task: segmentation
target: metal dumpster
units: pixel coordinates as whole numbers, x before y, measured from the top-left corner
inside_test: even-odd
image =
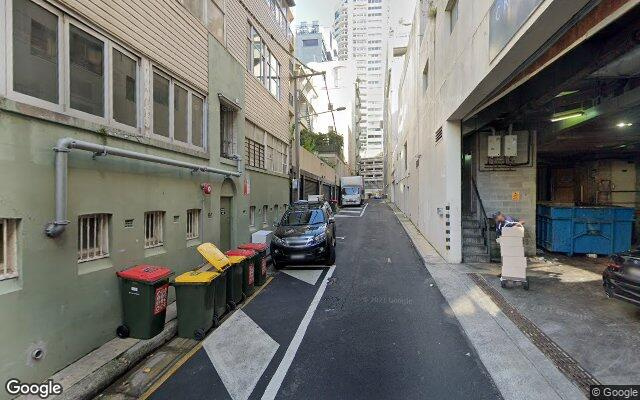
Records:
[[[576,253],[585,254],[609,255],[626,251],[631,248],[634,213],[634,208],[606,206],[575,206],[552,204],[539,204],[537,208],[537,245],[551,252],[560,252],[572,255]]]

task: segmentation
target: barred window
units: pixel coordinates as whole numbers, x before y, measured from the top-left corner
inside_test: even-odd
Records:
[[[231,158],[236,155],[236,145],[235,122],[238,113],[232,108],[221,103],[220,106],[220,129],[221,141],[220,156],[227,158]]]
[[[262,144],[250,139],[245,138],[245,155],[246,165],[258,168],[265,169],[265,146]]]
[[[164,215],[164,211],[155,211],[151,212],[145,212],[145,248],[149,248],[158,247],[163,245],[163,235]]]
[[[89,214],[80,216],[78,220],[78,262],[84,262],[109,257],[109,214]]]
[[[14,219],[0,219],[0,280],[3,280],[18,277],[17,258],[17,232],[18,220]]]
[[[249,215],[250,222],[250,226],[255,226],[255,217],[256,207],[254,206],[250,206]]]
[[[187,232],[186,236],[187,240],[199,238],[199,222],[201,209],[192,209],[187,211]]]

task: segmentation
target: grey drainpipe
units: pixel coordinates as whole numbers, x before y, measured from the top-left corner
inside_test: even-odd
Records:
[[[67,191],[68,171],[67,167],[68,153],[74,149],[93,152],[98,156],[103,156],[110,155],[178,167],[192,170],[192,172],[200,172],[220,174],[228,177],[233,176],[239,177],[243,173],[240,171],[229,171],[180,161],[171,159],[97,144],[78,140],[71,138],[61,138],[54,149],[55,153],[55,221],[48,224],[45,229],[45,234],[49,237],[54,238],[63,233],[69,223],[67,219]]]

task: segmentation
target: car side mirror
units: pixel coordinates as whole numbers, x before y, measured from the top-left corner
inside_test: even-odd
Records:
[[[329,223],[331,224],[335,223],[335,217],[330,217],[328,220]]]

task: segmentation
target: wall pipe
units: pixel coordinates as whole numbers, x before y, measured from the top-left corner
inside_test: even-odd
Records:
[[[192,172],[200,172],[220,174],[227,177],[231,176],[240,177],[241,171],[231,171],[194,164],[171,159],[97,144],[78,140],[71,138],[63,138],[58,140],[56,147],[53,149],[55,152],[55,220],[45,226],[45,234],[51,238],[55,238],[62,234],[69,223],[67,219],[68,173],[68,154],[74,149],[92,152],[97,156],[103,156],[110,155],[160,164],[178,167],[192,170]]]

